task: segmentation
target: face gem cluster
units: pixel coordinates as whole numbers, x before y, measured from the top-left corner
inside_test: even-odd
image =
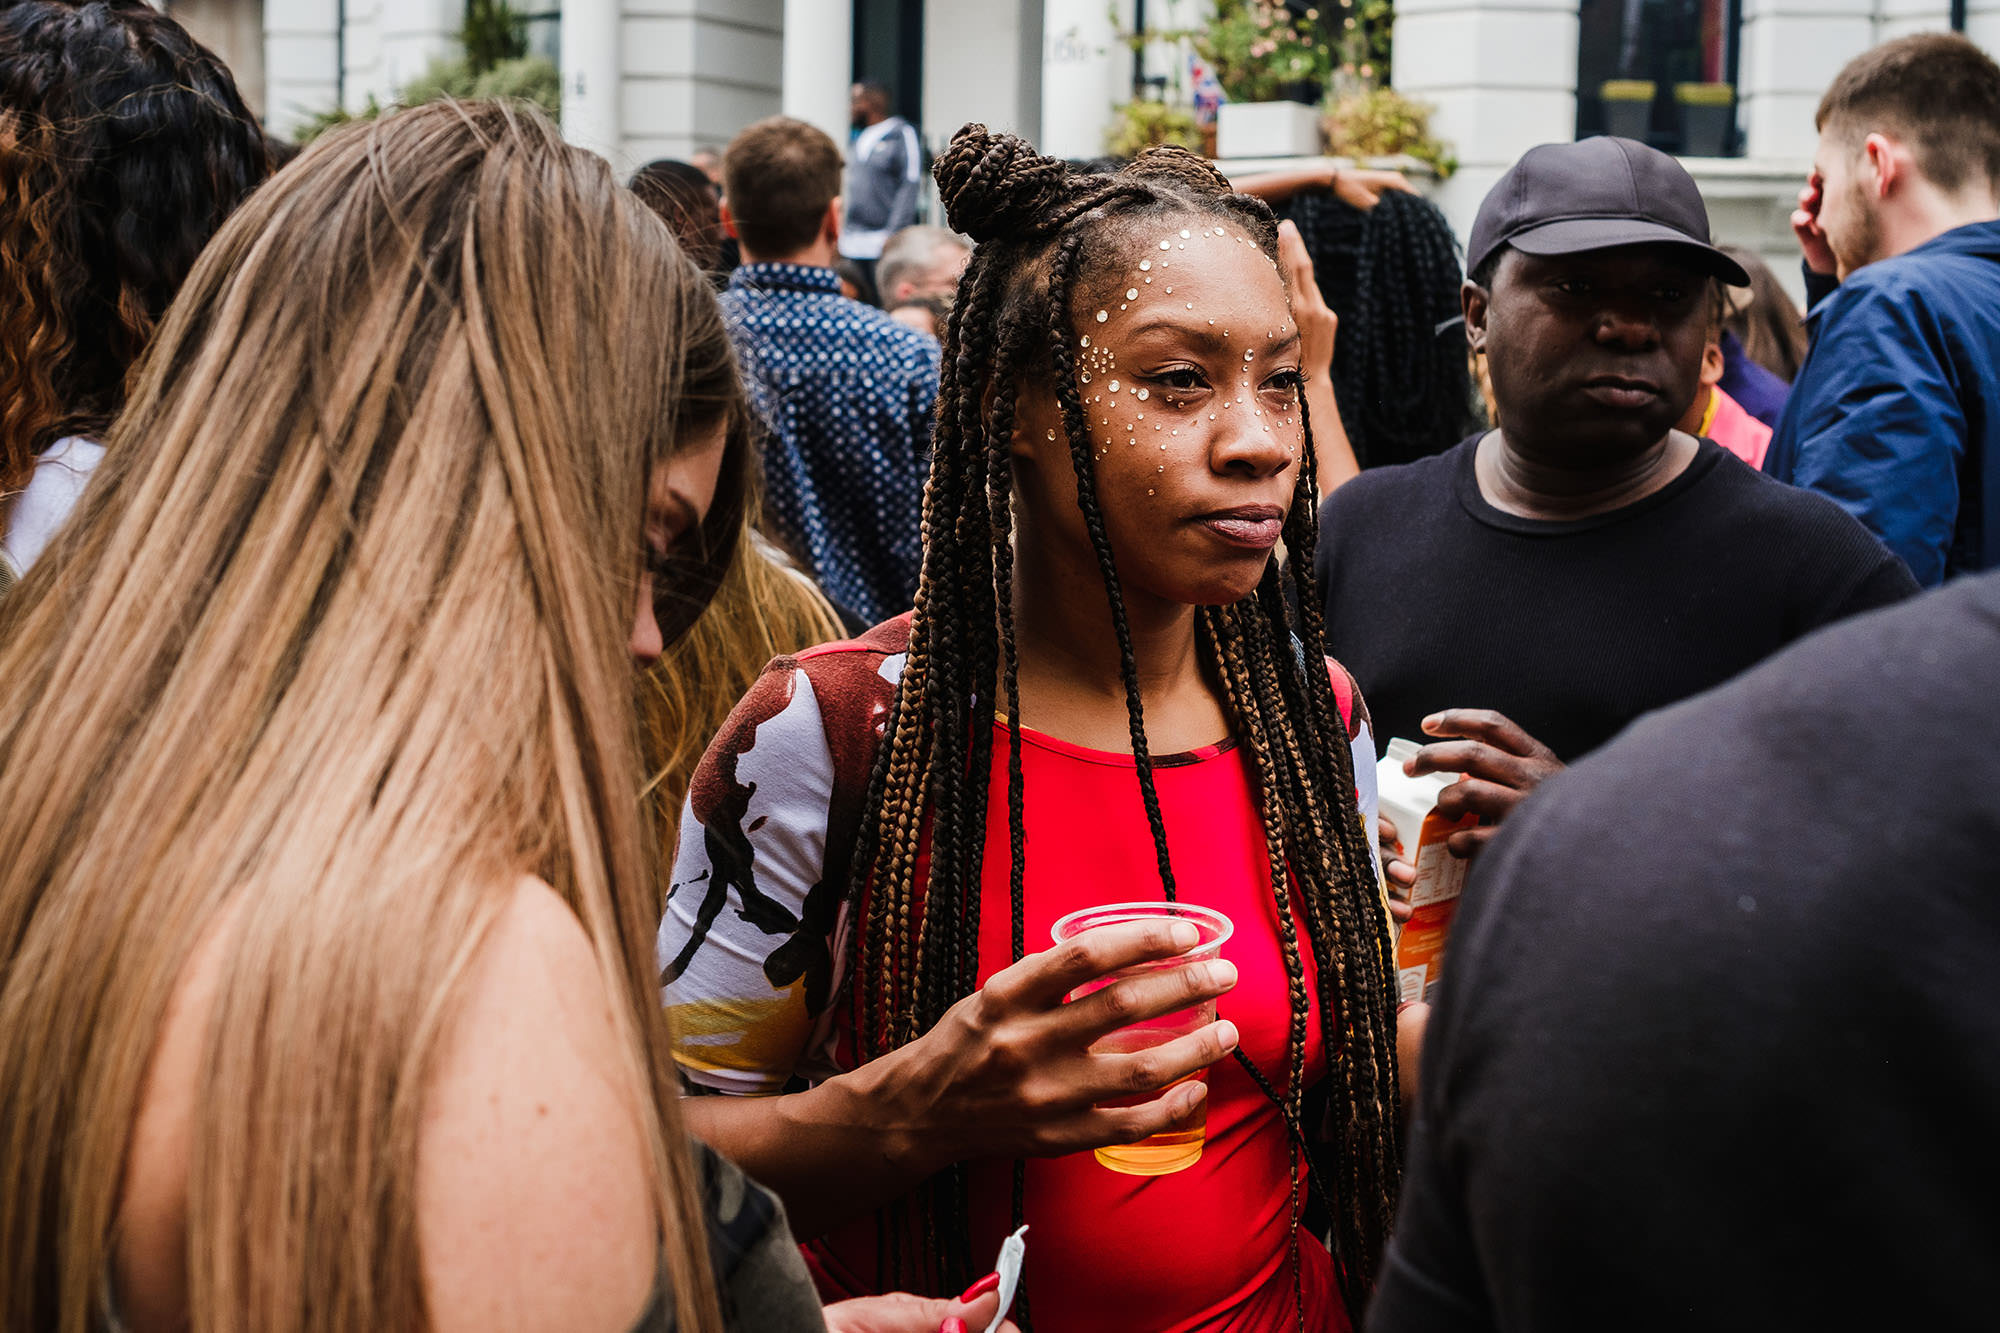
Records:
[[[1170,441],[1182,433],[1171,417],[1162,420],[1157,412],[1150,424],[1141,405],[1149,403],[1153,392],[1147,387],[1117,378],[1117,355],[1099,339],[1086,334],[1079,337],[1076,364],[1084,410],[1104,432],[1096,438],[1093,458],[1103,460],[1120,437],[1129,445],[1156,435],[1159,452],[1168,453]],[[1242,376],[1233,399],[1226,384],[1217,388],[1219,410],[1247,409],[1265,434],[1272,432],[1273,421],[1257,396],[1249,375],[1257,354],[1254,348],[1244,349],[1241,359]],[[1152,257],[1155,252],[1147,250],[1128,279],[1118,311],[1126,311],[1158,277],[1160,293],[1171,295],[1174,290],[1168,279],[1172,259]],[[1222,242],[1250,246],[1275,267],[1249,235],[1234,235],[1223,225],[1199,229],[1182,228],[1157,242],[1158,252],[1185,252],[1190,242]],[[1267,344],[1291,335],[1294,327],[1288,317],[1283,327],[1265,332]],[[1109,305],[1094,312],[1094,325],[1105,325],[1112,314]],[[1287,415],[1276,418],[1278,426],[1291,427],[1294,419]],[[1296,455],[1296,446],[1286,444],[1287,457]],[[1156,474],[1165,472],[1165,461],[1156,464]],[[1183,301],[1184,310],[1193,310],[1192,302]],[[1215,412],[1207,413],[1208,421],[1218,420]],[[1231,338],[1231,330],[1223,329],[1222,337]]]

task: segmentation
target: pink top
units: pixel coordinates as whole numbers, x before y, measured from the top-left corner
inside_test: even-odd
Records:
[[[1773,435],[1772,429],[1750,415],[1741,405],[1718,386],[1712,389],[1712,398],[1706,435],[1752,467],[1761,469],[1763,461]]]

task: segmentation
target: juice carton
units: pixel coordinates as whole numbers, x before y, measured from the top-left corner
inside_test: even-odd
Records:
[[[1442,790],[1458,779],[1456,774],[1426,774],[1414,778],[1404,775],[1403,763],[1421,748],[1414,741],[1391,739],[1377,769],[1381,813],[1397,826],[1396,854],[1416,867],[1417,879],[1411,890],[1412,918],[1403,926],[1395,951],[1400,1001],[1429,1000],[1441,973],[1446,940],[1458,904],[1469,862],[1450,856],[1445,844],[1452,832],[1477,826],[1477,816],[1467,815],[1453,821],[1433,812]]]

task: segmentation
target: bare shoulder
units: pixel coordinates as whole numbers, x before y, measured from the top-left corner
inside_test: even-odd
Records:
[[[439,1048],[427,1096],[418,1152],[418,1223],[433,1327],[441,1333],[503,1329],[625,1333],[641,1314],[654,1281],[659,1250],[658,1227],[640,1113],[644,1093],[617,1034],[611,998],[584,928],[550,886],[528,877],[517,884],[471,966],[460,1007]]]

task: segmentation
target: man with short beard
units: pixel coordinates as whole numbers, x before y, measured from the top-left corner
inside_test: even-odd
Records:
[[[1804,251],[1810,295],[1821,296],[1807,318],[1813,342],[1765,460],[1768,473],[1834,498],[1880,536],[1926,586],[2000,564],[2000,200],[2000,66],[1960,35],[1929,34],[1884,44],[1851,61],[1826,93],[1816,115],[1820,135],[1814,170],[1792,221]]]

